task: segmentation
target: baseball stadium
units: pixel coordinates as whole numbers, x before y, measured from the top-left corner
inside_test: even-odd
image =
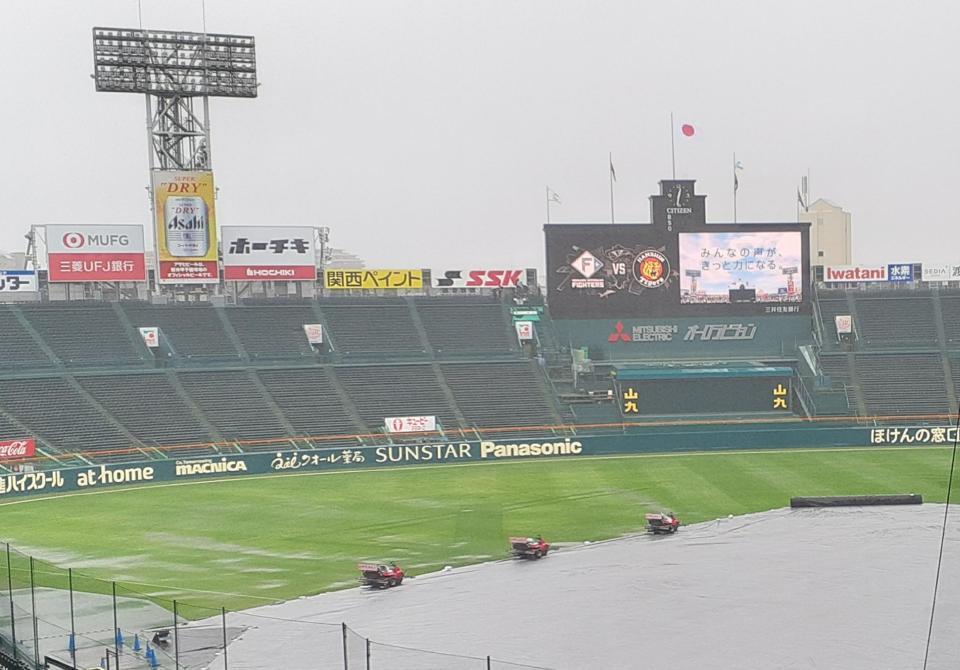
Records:
[[[917,263],[855,264],[829,233],[835,204],[805,201],[797,222],[712,222],[694,180],[670,178],[650,185],[650,223],[548,223],[536,267],[442,267],[426,246],[421,267],[372,268],[334,262],[327,227],[239,226],[217,221],[206,97],[256,98],[256,49],[252,36],[97,27],[92,32],[96,91],[146,96],[150,125],[150,225],[65,223],[31,226],[23,263],[0,270],[0,662],[5,669],[376,670],[707,668],[947,669],[960,665],[960,527],[949,516],[960,394],[960,268]]]

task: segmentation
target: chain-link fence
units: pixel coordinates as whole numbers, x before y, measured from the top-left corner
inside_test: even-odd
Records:
[[[398,646],[370,640],[343,623],[324,622],[198,606],[121,583],[102,580],[28,556],[6,545],[0,545],[0,651],[29,668],[101,668],[108,670],[261,670],[265,667],[316,669],[382,670],[504,670],[541,667],[479,657],[463,656]],[[282,633],[257,637],[255,642],[243,640],[244,632],[267,626]]]

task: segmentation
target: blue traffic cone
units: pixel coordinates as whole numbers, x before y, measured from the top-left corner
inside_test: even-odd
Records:
[[[76,651],[76,642],[74,633],[70,633],[68,640],[68,651],[72,653]]]
[[[140,652],[141,650],[141,645],[140,640],[138,634],[135,634],[133,649],[134,652]]]
[[[148,660],[149,664],[152,669],[155,669],[159,667],[159,663],[157,659],[155,651],[151,648],[150,653]]]
[[[117,628],[115,636],[116,644],[118,647],[122,647],[124,644],[124,638],[121,629]]]

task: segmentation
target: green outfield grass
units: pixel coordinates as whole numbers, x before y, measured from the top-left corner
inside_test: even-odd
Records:
[[[37,500],[0,506],[0,536],[16,548],[83,573],[137,585],[136,590],[205,606],[238,609],[355,584],[355,563],[361,559],[395,559],[413,574],[504,557],[508,535],[541,533],[557,543],[611,538],[642,529],[644,512],[662,508],[674,509],[686,523],[783,507],[793,495],[842,495],[917,492],[930,502],[944,500],[950,452],[945,447],[884,450],[784,451],[594,458],[364,471],[322,475],[282,476],[164,486]]]

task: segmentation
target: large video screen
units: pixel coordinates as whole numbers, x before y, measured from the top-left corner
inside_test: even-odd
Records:
[[[547,296],[551,314],[556,319],[585,319],[806,314],[810,308],[805,288],[809,273],[806,229],[800,224],[711,224],[689,231],[670,231],[650,225],[558,224],[545,226],[547,261]]]
[[[754,232],[695,232],[679,234],[680,303],[684,305],[701,304],[765,303],[801,303],[803,298],[802,261],[803,250],[802,237],[800,231],[758,231]]]

